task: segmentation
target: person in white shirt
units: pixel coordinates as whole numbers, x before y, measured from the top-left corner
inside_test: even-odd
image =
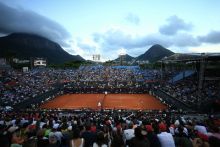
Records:
[[[135,135],[134,136],[133,122],[130,122],[128,126],[128,129],[125,129],[123,133],[124,142],[127,144],[130,144],[128,143]]]
[[[165,124],[161,123],[160,125],[159,123],[159,129],[161,133],[157,135],[158,138],[160,142],[161,146],[162,147],[175,147],[175,145],[173,137],[171,133],[167,133],[166,130],[167,129]]]

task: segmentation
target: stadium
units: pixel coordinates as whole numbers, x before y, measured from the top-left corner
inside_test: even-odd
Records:
[[[1,75],[1,124],[4,124],[4,118],[8,118],[14,120],[14,125],[9,128],[9,130],[13,129],[19,123],[30,126],[28,119],[32,118],[32,123],[39,121],[43,124],[46,118],[56,122],[52,126],[53,130],[57,131],[55,124],[59,125],[60,129],[64,127],[63,125],[69,122],[67,119],[74,122],[81,120],[81,124],[88,123],[97,129],[101,129],[100,126],[110,127],[112,125],[131,124],[139,126],[140,121],[144,125],[165,123],[166,125],[174,123],[175,125],[181,122],[183,126],[187,125],[192,121],[198,122],[204,124],[205,119],[212,122],[214,127],[219,125],[218,115],[219,109],[219,82],[218,71],[220,58],[219,54],[199,54],[195,55],[177,54],[158,60],[159,68],[142,67],[138,65],[132,66],[124,65],[123,58],[120,60],[119,65],[103,65],[97,62],[89,65],[80,65],[78,69],[58,69],[41,66],[37,66],[31,70],[27,71],[22,71],[2,66]],[[65,145],[63,141],[63,139],[60,145]],[[211,119],[208,114],[212,114]],[[168,129],[172,129],[171,125]]]
[[[148,1],[113,0],[109,1],[95,0],[72,1],[46,0],[31,1],[23,0],[0,0],[0,134],[0,147],[220,147],[220,25],[219,9],[220,1],[215,0],[207,1],[194,1],[174,0],[164,1],[160,0]]]

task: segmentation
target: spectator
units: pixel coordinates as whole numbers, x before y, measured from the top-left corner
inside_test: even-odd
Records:
[[[93,143],[93,147],[108,147],[108,142],[107,144],[104,136],[104,132],[101,131],[97,133],[97,138],[95,142]]]
[[[80,138],[80,129],[79,128],[75,128],[73,131],[73,138],[70,142],[70,147],[84,147],[84,139],[82,138]]]
[[[80,137],[84,138],[85,142],[85,147],[89,147],[93,146],[93,144],[95,141],[96,137],[94,133],[92,132],[91,131],[91,127],[90,123],[87,123],[85,127],[86,130],[83,132],[82,131],[82,136]]]
[[[125,144],[124,143],[122,132],[121,128],[115,128],[115,130],[113,130],[112,134],[112,138],[111,147],[124,147]]]
[[[153,131],[153,129],[151,125],[146,125],[147,135],[148,136],[146,136],[149,141],[150,145],[150,146],[155,147],[161,147],[160,142],[157,136]]]
[[[159,126],[160,133],[157,135],[161,145],[161,147],[175,147],[174,139],[173,138],[172,134],[166,132],[166,128],[167,129],[165,124],[164,123],[160,123]]]
[[[142,133],[142,131],[143,131],[141,127],[137,127],[136,129],[135,127],[135,137],[134,137],[130,140],[130,144],[129,147],[150,147],[150,143],[149,143],[148,139],[146,139]]]
[[[130,140],[136,135],[134,133],[133,122],[130,122],[128,125],[128,129],[125,129],[123,134],[124,136],[124,141],[126,144],[127,145],[131,144],[130,143]]]

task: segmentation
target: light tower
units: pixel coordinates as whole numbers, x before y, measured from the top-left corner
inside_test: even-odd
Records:
[[[123,64],[125,60],[126,50],[123,48],[122,47],[119,51],[119,57],[120,65],[124,65]]]
[[[125,54],[121,53],[120,55],[119,53],[120,65],[122,66],[125,60]]]
[[[96,54],[92,55],[92,60],[95,62],[100,62],[100,56],[101,58],[100,54]]]

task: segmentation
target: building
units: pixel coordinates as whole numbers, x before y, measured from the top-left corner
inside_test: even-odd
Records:
[[[37,58],[33,59],[33,66],[36,67],[46,67],[47,65],[47,60],[44,58]]]

